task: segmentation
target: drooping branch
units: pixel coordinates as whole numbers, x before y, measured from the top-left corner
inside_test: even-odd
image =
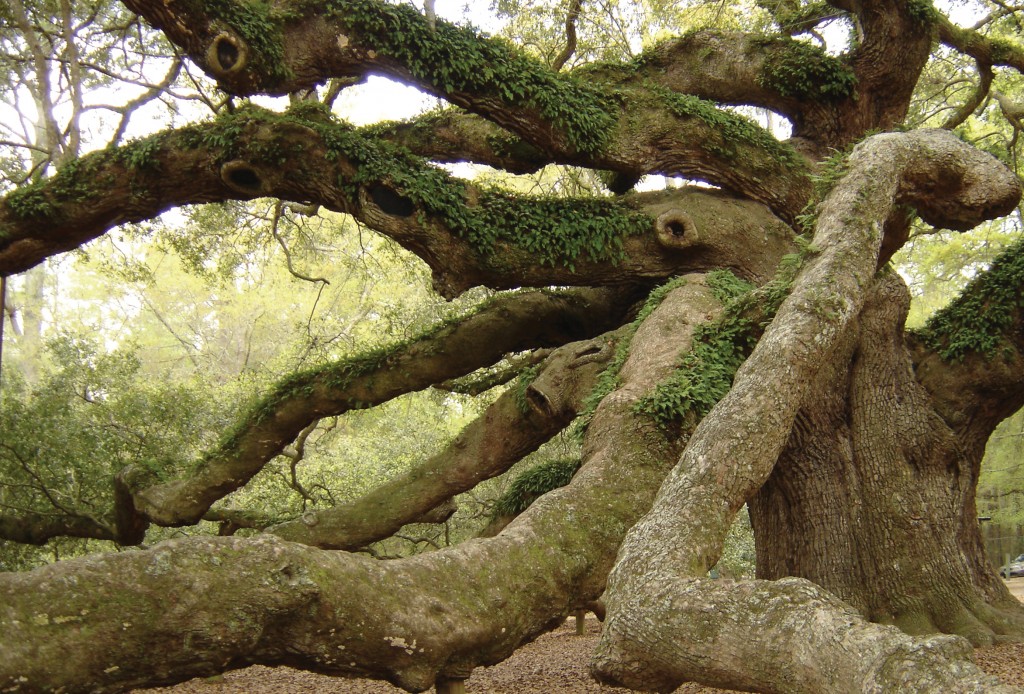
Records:
[[[677,664],[652,658],[642,644],[628,643],[642,629],[656,629],[665,595],[673,594],[682,577],[700,577],[717,562],[732,518],[748,497],[764,484],[787,440],[794,418],[815,374],[861,308],[876,268],[881,242],[881,226],[898,203],[916,206],[924,216],[954,227],[1008,212],[1020,197],[1020,183],[1005,167],[942,130],[873,136],[858,146],[848,160],[849,170],[824,201],[812,245],[820,251],[800,272],[789,295],[749,358],[738,371],[730,391],[699,424],[680,461],[663,486],[651,511],[628,533],[604,598],[609,611],[600,652],[613,654],[630,653],[627,671],[615,664],[621,657],[598,658],[602,676],[629,682],[631,686],[665,684]],[[683,641],[684,635],[665,629],[650,638],[681,641],[677,654],[696,647]],[[679,609],[697,620],[702,607],[679,602]]]
[[[495,663],[601,593],[619,541],[651,499],[679,449],[632,406],[672,370],[679,351],[687,348],[695,325],[718,313],[719,304],[697,276],[667,296],[637,330],[620,377],[620,387],[602,400],[584,443],[583,466],[569,485],[543,496],[498,537],[396,561],[380,562],[341,552],[327,552],[266,536],[259,539],[197,538],[165,542],[148,551],[126,552],[58,563],[30,573],[0,574],[0,633],[4,634],[0,689],[15,686],[27,691],[66,689],[102,692],[180,681],[253,663],[286,664],[325,673],[385,678],[413,692],[429,688],[438,676],[466,678],[475,665]]]
[[[174,526],[196,523],[215,501],[243,485],[296,438],[305,426],[318,419],[377,404],[493,363],[506,353],[520,350],[527,346],[554,344],[602,332],[620,323],[629,304],[628,294],[611,290],[580,290],[559,295],[545,292],[522,292],[498,297],[470,317],[445,325],[409,343],[372,352],[293,375],[278,383],[200,463],[187,478],[151,485],[144,469],[130,468],[118,475],[133,491],[132,501],[136,515],[160,525]]]
[[[445,500],[505,471],[563,429],[575,416],[614,352],[614,337],[606,335],[584,342],[574,342],[555,350],[539,367],[539,371],[529,384],[520,384],[507,391],[480,416],[464,429],[447,448],[402,475],[380,486],[357,500],[319,512],[305,514],[300,519],[269,528],[270,532],[284,539],[327,548],[352,550],[389,536]]]

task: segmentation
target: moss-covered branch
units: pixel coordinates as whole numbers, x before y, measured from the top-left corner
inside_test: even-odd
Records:
[[[707,266],[710,259],[752,275],[761,271],[744,265],[772,266],[774,260],[750,252],[750,243],[772,254],[788,243],[789,229],[758,205],[744,205],[712,193],[680,191],[658,195],[638,195],[619,200],[596,198],[543,198],[516,195],[481,187],[455,178],[405,150],[333,119],[318,108],[306,106],[280,115],[252,108],[210,122],[156,135],[116,149],[92,154],[60,170],[51,180],[17,189],[0,202],[0,274],[22,271],[50,255],[76,247],[124,221],[146,220],[177,204],[273,196],[347,212],[418,254],[434,269],[436,289],[447,297],[479,284],[497,287],[599,284],[644,281]],[[666,247],[657,237],[656,217],[672,206],[680,206],[702,226],[701,241],[684,251]]]
[[[285,664],[326,673],[387,679],[413,692],[428,689],[439,675],[464,679],[476,665],[497,663],[526,641],[557,624],[567,614],[599,596],[623,534],[650,503],[680,448],[631,411],[631,404],[672,368],[676,352],[685,348],[694,325],[717,311],[717,302],[697,277],[676,291],[637,331],[619,388],[598,409],[583,451],[583,465],[570,485],[543,496],[498,537],[396,561],[381,562],[341,552],[328,552],[277,539],[195,538],[162,543],[151,549],[61,562],[33,572],[0,574],[0,633],[4,634],[0,689],[116,691],[207,676],[252,663]]]
[[[448,447],[407,472],[354,501],[273,527],[268,531],[285,539],[326,548],[354,549],[391,535],[403,525],[414,521],[425,512],[454,495],[470,489],[480,482],[499,475],[560,431],[574,418],[584,397],[590,392],[598,375],[614,352],[611,336],[603,336],[584,342],[574,342],[557,349],[539,367],[539,371],[525,387],[523,403],[516,388],[508,390],[479,417],[466,427]]]
[[[630,302],[626,293],[609,290],[582,290],[568,293],[528,292],[499,296],[472,315],[400,345],[368,353],[289,376],[263,397],[198,465],[187,478],[153,484],[142,471],[133,469],[120,476],[133,490],[132,500],[137,514],[157,524],[173,526],[196,523],[217,499],[242,486],[300,433],[311,421],[358,408],[369,407],[493,363],[504,355],[530,346],[558,344],[600,333],[618,324]]]
[[[601,71],[558,72],[495,38],[439,21],[434,28],[410,5],[394,5],[379,0],[335,0],[325,5],[297,1],[273,9],[236,0],[200,4],[189,0],[156,3],[149,0],[134,0],[128,4],[165,31],[224,86],[237,94],[284,93],[305,89],[330,77],[383,73],[445,99],[503,128],[554,163],[566,163],[636,175],[655,173],[696,176],[769,204],[784,217],[792,218],[803,205],[807,173],[798,157],[778,157],[778,142],[769,151],[761,151],[759,142],[731,138],[732,156],[688,146],[714,137],[715,126],[704,119],[683,118],[645,98],[650,87],[662,81],[671,84],[693,66],[706,63],[699,58],[709,49],[701,42],[690,42],[672,58],[684,66],[674,70],[675,80],[664,80],[665,67],[640,61],[624,69],[632,72],[630,79],[600,79]],[[716,90],[735,102],[795,106],[812,93],[830,101],[849,93],[851,75],[833,58],[783,37],[776,42],[760,42],[741,35],[741,45],[728,52],[730,62],[716,75],[716,89],[696,89],[717,99]],[[228,71],[221,64],[220,47],[239,53]],[[486,142],[465,148],[477,154],[496,154]],[[724,75],[739,71],[740,77],[729,90]],[[663,126],[650,131],[650,117],[657,112]],[[777,190],[772,194],[760,181],[771,179]],[[743,84],[753,85],[741,96]],[[793,77],[798,74],[807,78],[803,83]]]
[[[924,329],[912,336],[910,342],[918,378],[930,393],[944,419],[970,445],[983,446],[998,423],[1024,405],[1024,259],[1024,241],[1019,240],[1000,254],[987,271],[976,277],[954,301],[933,316]]]
[[[980,65],[988,67],[997,66],[1011,67],[1019,72],[1024,72],[1024,48],[1010,40],[988,36],[975,30],[959,27],[943,16],[939,16],[937,21],[939,38],[942,43],[960,52],[970,56]]]

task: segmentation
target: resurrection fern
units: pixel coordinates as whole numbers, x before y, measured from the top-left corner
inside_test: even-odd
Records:
[[[549,491],[567,485],[581,465],[581,461],[576,458],[560,458],[547,461],[534,466],[521,473],[512,483],[508,489],[496,502],[494,508],[494,516],[515,515],[523,512],[538,498]]]
[[[517,408],[521,414],[527,414],[530,409],[527,399],[527,392],[529,387],[537,376],[540,369],[540,364],[524,369],[519,375],[516,381],[514,395]]]
[[[775,278],[760,289],[753,288],[727,271],[710,272],[706,280],[717,298],[727,305],[718,319],[698,326],[694,331],[691,349],[681,356],[678,366],[669,377],[657,385],[654,392],[639,401],[634,407],[634,411],[651,416],[662,428],[696,425],[729,390],[736,371],[753,349],[789,291],[794,277],[811,249],[809,245],[804,245],[799,253],[784,257]]]
[[[990,358],[996,355],[1000,347],[1007,345],[1007,333],[1021,322],[1020,314],[1024,299],[1021,289],[1024,284],[1024,238],[1009,246],[995,259],[987,272],[980,275],[970,282],[961,295],[946,307],[935,313],[918,335],[925,345],[936,352],[946,361],[961,361],[970,354],[975,353]]]
[[[416,9],[409,4],[387,4],[362,0],[330,0],[326,7],[341,22],[352,29],[363,47],[399,61],[417,78],[447,94],[460,93],[490,94],[510,105],[534,109],[564,133],[570,145],[583,152],[597,152],[604,146],[617,122],[618,105],[614,97],[584,81],[563,73],[553,71],[541,62],[526,56],[502,40],[484,35],[471,27],[459,27],[440,20],[432,30]]]
[[[683,277],[677,277],[656,288],[651,292],[637,316],[628,327],[626,333],[617,345],[615,355],[607,367],[599,374],[594,388],[584,399],[581,411],[576,421],[575,433],[580,437],[585,433],[600,402],[618,386],[620,372],[628,356],[631,341],[638,327],[657,307],[672,290],[686,283]]]

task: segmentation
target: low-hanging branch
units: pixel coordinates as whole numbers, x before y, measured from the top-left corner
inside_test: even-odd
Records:
[[[517,384],[508,390],[462,431],[446,448],[405,473],[351,502],[306,515],[267,530],[284,539],[326,548],[351,550],[390,536],[406,523],[414,522],[426,512],[458,493],[471,489],[480,482],[501,474],[563,429],[579,412],[584,397],[590,393],[600,373],[614,355],[614,336],[607,334],[584,342],[574,342],[558,348],[538,366],[538,372],[526,383]]]
[[[83,515],[69,515],[65,513],[48,513],[6,511],[0,514],[0,539],[19,543],[44,546],[50,539],[57,537],[72,537],[102,540],[117,540],[116,533],[112,526]]]
[[[535,346],[548,346],[598,334],[621,323],[631,302],[629,292],[610,290],[576,290],[559,294],[550,292],[519,292],[494,298],[470,316],[438,327],[433,331],[401,345],[378,350],[291,375],[258,402],[186,478],[153,484],[149,471],[130,466],[118,478],[132,490],[131,499],[135,514],[160,525],[175,526],[198,522],[214,502],[242,486],[313,421],[353,409],[369,407],[496,362],[506,354]]]
[[[678,351],[687,349],[694,327],[720,311],[720,305],[698,276],[670,294],[639,327],[619,379],[620,386],[598,406],[583,452],[583,465],[570,485],[544,495],[498,537],[384,563],[345,552],[328,552],[264,535],[259,538],[189,538],[162,543],[146,551],[111,554],[56,563],[33,572],[0,574],[0,633],[4,633],[4,658],[0,660],[0,689],[16,686],[33,690],[69,689],[108,692],[181,681],[252,663],[287,664],[330,674],[384,678],[412,692],[428,689],[438,677],[465,678],[476,665],[496,663],[600,594],[620,539],[649,504],[680,448],[632,405],[673,369]],[[57,656],[67,667],[46,667]],[[90,628],[92,639],[80,639],[82,628]],[[114,604],[105,598],[113,592],[120,597]],[[161,658],[149,657],[155,647]]]

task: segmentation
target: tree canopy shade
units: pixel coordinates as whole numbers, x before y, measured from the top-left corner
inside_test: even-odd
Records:
[[[924,0],[735,4],[713,16],[695,4],[682,19],[662,3],[551,6],[566,31],[542,31],[515,1],[497,5],[515,16],[511,41],[382,0],[134,0],[82,3],[17,0],[0,12],[4,59],[19,67],[5,92],[31,95],[40,124],[4,162],[9,188],[0,202],[0,275],[25,286],[48,259],[186,206],[208,206],[224,237],[244,222],[214,205],[274,198],[261,233],[279,243],[295,276],[281,220],[338,212],[400,245],[427,264],[434,292],[449,300],[483,286],[490,296],[392,344],[308,360],[218,419],[184,388],[174,396],[190,417],[128,399],[120,408],[142,414],[125,437],[119,420],[78,417],[61,440],[47,426],[58,407],[42,396],[66,385],[89,406],[107,401],[130,367],[69,341],[93,377],[85,387],[69,378],[7,388],[0,403],[0,539],[37,546],[63,536],[109,541],[128,549],[0,574],[0,688],[4,691],[124,691],[260,663],[389,680],[411,692],[446,688],[481,665],[498,662],[575,610],[600,600],[608,614],[592,667],[596,678],[638,689],[670,691],[686,680],[762,692],[1009,691],[972,665],[968,646],[1024,636],[1024,613],[985,557],[974,504],[981,459],[994,427],[1024,404],[1024,244],[1017,238],[920,332],[905,329],[911,293],[890,262],[910,237],[995,223],[1019,230],[1016,94],[1024,61],[1017,9],[994,3],[977,25],[966,29]],[[362,497],[323,504],[290,473],[303,507],[288,518],[223,503],[283,456],[297,464],[318,424],[433,387],[448,392],[516,379],[449,443]],[[579,459],[540,469],[478,539],[387,561],[359,552],[413,521],[444,522],[454,496],[504,472],[571,425],[580,440]],[[402,122],[356,127],[331,110],[336,97],[373,74],[386,76],[444,100],[449,106]],[[217,114],[124,142],[125,120],[148,101],[176,98],[185,73],[191,97]],[[140,87],[102,148],[83,155],[80,138],[89,94],[119,80]],[[757,580],[731,582],[707,578],[744,503],[748,505],[756,543]],[[554,166],[592,183],[555,194],[516,191],[513,177]],[[640,52],[606,38],[615,19],[662,29]],[[90,438],[109,461],[83,469],[69,453],[74,436]],[[202,269],[210,240],[187,232],[170,245]],[[218,522],[220,534],[158,541],[160,529],[196,526]],[[784,139],[746,114],[767,111],[792,126]],[[466,179],[446,165],[464,162],[502,172]],[[118,54],[95,37],[116,37],[124,56],[103,69],[95,53]],[[657,175],[684,181],[655,191],[636,184]],[[287,108],[256,105],[262,96],[288,96]]]

